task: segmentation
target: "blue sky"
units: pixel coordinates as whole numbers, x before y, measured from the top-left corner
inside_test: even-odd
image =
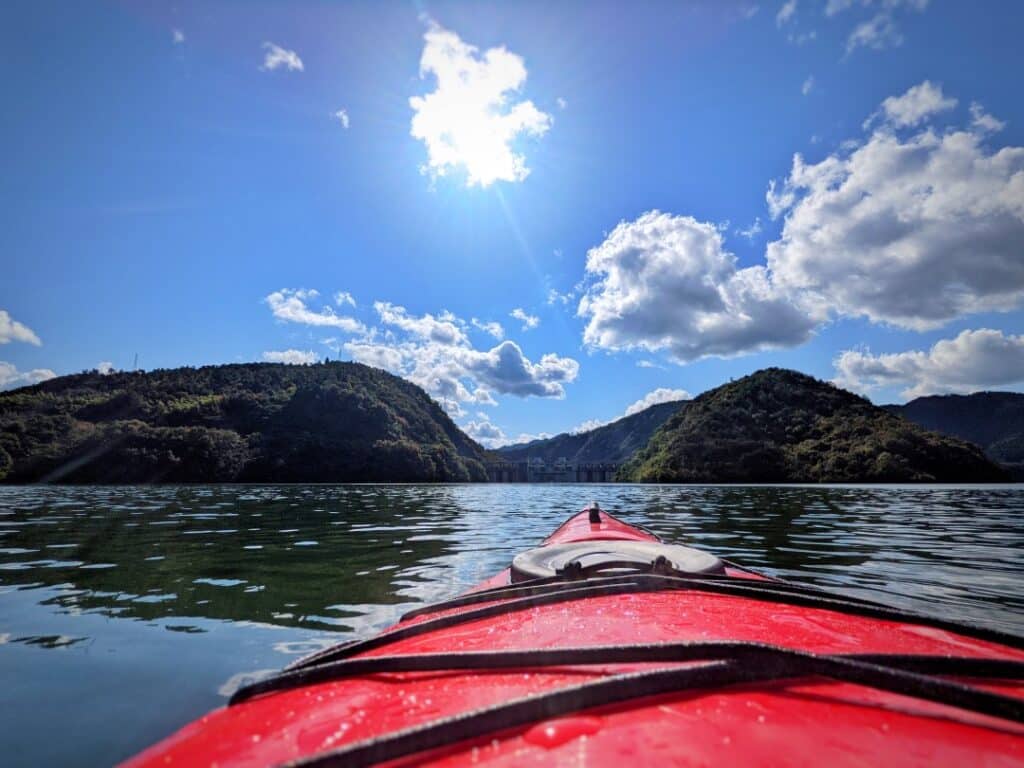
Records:
[[[469,432],[489,444],[615,419],[636,403],[695,393],[772,364],[795,368],[888,402],[926,393],[1018,388],[1024,379],[1024,102],[1020,97],[1022,6],[914,0],[798,0],[794,2],[614,3],[75,3],[15,2],[3,29],[4,96],[0,305],[0,387],[97,367],[150,368],[260,360],[355,359],[387,367],[425,386]]]

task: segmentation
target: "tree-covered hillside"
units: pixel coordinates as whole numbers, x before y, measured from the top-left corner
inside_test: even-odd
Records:
[[[30,387],[0,393],[0,481],[88,483],[187,482],[474,481],[486,479],[483,448],[467,437],[420,387],[383,371],[354,363],[331,362],[317,365],[243,364],[103,375],[96,373],[65,376]]]
[[[794,371],[769,368],[704,393],[673,414],[620,472],[620,479],[647,482],[974,482],[1006,480],[1005,473],[985,457],[979,447],[925,430],[874,405],[859,396]]]
[[[921,397],[902,405],[883,406],[889,410],[925,428],[972,442],[982,447],[987,455],[995,461],[1014,467],[1018,473],[1024,472],[1024,394],[1008,392],[980,392],[968,395],[946,395]]]
[[[533,441],[529,443],[508,446],[498,449],[501,458],[510,461],[523,461],[533,458],[541,458],[550,463],[562,457],[574,463],[624,462],[637,450],[647,444],[651,436],[664,422],[687,401],[675,401],[650,406],[644,410],[598,428],[575,434],[564,433],[551,438]]]

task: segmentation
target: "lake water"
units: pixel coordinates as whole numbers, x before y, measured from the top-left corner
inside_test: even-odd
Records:
[[[644,524],[666,539],[690,543],[764,572],[1024,634],[1024,486],[922,487],[524,486],[324,486],[70,487],[0,487],[0,737],[5,765],[106,765],[121,760],[218,704],[241,683],[320,647],[383,628],[412,606],[452,596],[497,571],[593,498],[625,520]]]

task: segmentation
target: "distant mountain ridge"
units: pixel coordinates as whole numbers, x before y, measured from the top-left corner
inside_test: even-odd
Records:
[[[792,370],[769,368],[705,392],[672,415],[619,472],[620,479],[638,482],[981,482],[1007,480],[1007,473],[987,459],[977,446],[924,429],[852,393]]]
[[[428,394],[412,383],[381,370],[354,363],[332,362],[305,366],[259,363],[102,375],[97,372],[61,377],[33,386],[0,393],[0,482],[131,483],[160,482],[434,482],[485,481],[487,460],[566,459],[574,464],[620,463],[619,479],[646,482],[984,482],[1008,479],[995,461],[1024,477],[1024,394],[992,392],[920,398],[901,406],[876,407],[863,398],[794,371],[769,368],[704,393],[694,400],[661,403],[588,432],[563,435],[487,452],[464,433]]]
[[[923,427],[978,444],[993,461],[1024,469],[1024,394],[1011,392],[978,392],[967,395],[937,395],[917,398],[905,404],[883,406],[887,411],[897,414]]]
[[[332,362],[305,366],[261,363],[109,374],[89,373],[61,377],[33,386],[0,393],[0,482],[131,483],[160,482],[219,482],[486,481],[484,449],[461,431],[438,404],[418,386],[382,370],[355,363]]]
[[[502,459],[510,461],[525,461],[532,458],[540,458],[549,463],[563,457],[573,463],[623,463],[637,450],[647,444],[651,436],[667,419],[689,401],[681,400],[653,405],[639,412],[594,429],[577,433],[564,433],[551,438],[498,448],[497,452]]]

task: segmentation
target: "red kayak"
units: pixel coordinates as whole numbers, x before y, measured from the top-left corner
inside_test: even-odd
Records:
[[[395,626],[373,638],[338,645],[302,659],[278,674],[237,691],[228,706],[204,716],[126,763],[131,766],[268,766],[443,765],[676,766],[745,765],[913,766],[1024,765],[1024,638],[946,618],[913,614],[872,602],[761,576],[700,550],[664,543],[651,533],[623,522],[594,506],[570,518],[538,547],[519,554],[507,569],[461,597],[410,612]]]

